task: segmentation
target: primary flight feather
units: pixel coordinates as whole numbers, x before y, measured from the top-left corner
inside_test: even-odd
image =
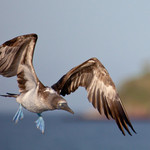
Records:
[[[0,95],[7,97],[14,97],[20,105],[18,110],[13,119],[16,123],[17,121],[23,118],[22,106],[28,110],[32,112],[37,113],[39,117],[36,122],[36,126],[44,133],[44,121],[41,115],[43,111],[59,109],[69,111],[67,112],[74,113],[68,106],[66,100],[62,97],[75,91],[80,86],[84,87],[87,91],[88,99],[92,104],[99,112],[100,114],[104,113],[108,119],[113,118],[116,122],[119,128],[125,136],[124,127],[131,136],[131,133],[128,126],[135,132],[129,119],[124,107],[116,90],[116,88],[109,74],[105,68],[100,61],[96,58],[92,58],[77,66],[72,69],[68,72],[56,83],[50,87],[44,86],[38,78],[36,74],[32,63],[35,45],[37,40],[37,34],[29,34],[16,37],[6,42],[0,46],[0,74],[7,77],[17,76],[17,80],[20,94],[14,94]]]

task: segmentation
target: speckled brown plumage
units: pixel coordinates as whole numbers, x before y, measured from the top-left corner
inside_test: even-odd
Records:
[[[116,122],[119,128],[125,136],[124,128],[131,136],[131,133],[128,126],[135,132],[123,105],[118,94],[115,86],[108,72],[102,64],[97,58],[92,58],[73,68],[68,72],[57,82],[50,88],[43,85],[38,78],[36,74],[32,63],[35,45],[37,40],[37,34],[29,34],[27,35],[19,36],[13,39],[6,42],[0,46],[0,74],[7,77],[17,76],[18,85],[20,94],[17,95],[9,94],[5,97],[15,97],[19,103],[27,109],[32,112],[41,113],[44,111],[57,109],[59,108],[58,103],[61,101],[66,102],[60,95],[64,96],[73,92],[77,90],[79,86],[84,87],[87,91],[87,95],[89,102],[91,102],[94,108],[98,110],[101,115],[103,112],[108,119],[113,118]],[[61,109],[65,109],[70,112],[73,113],[71,109],[65,104]]]

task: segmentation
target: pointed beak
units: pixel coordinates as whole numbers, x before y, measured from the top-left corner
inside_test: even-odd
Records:
[[[68,107],[67,103],[63,103],[65,104],[62,104],[61,109],[62,109],[71,113],[74,114],[74,113],[70,107],[69,109],[69,105]]]

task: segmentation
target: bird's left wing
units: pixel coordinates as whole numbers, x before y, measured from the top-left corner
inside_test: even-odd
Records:
[[[39,82],[38,78],[37,77],[32,63],[35,45],[37,40],[37,35],[35,34],[29,34],[25,35],[22,35],[5,42],[5,43],[0,46],[0,75],[2,75],[5,77],[11,77],[17,75],[17,79],[20,92],[24,92],[29,90],[37,86],[37,82]]]
[[[123,128],[124,127],[128,132],[131,135],[127,125],[129,125],[134,132],[135,132],[124,108],[117,92],[115,86],[106,69],[105,68],[97,58],[92,58],[78,66],[72,69],[66,74],[56,83],[51,87],[60,94],[64,96],[73,92],[80,86],[84,87],[87,91],[89,100],[93,105],[100,113],[101,115],[102,110],[108,119],[111,117],[115,120],[119,128],[125,136],[125,134]]]

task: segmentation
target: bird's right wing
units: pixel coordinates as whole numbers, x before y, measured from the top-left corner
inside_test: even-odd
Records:
[[[130,130],[129,132],[128,125],[129,125],[134,132],[135,132],[130,121],[121,101],[118,94],[114,84],[106,69],[105,68],[97,58],[91,58],[85,62],[75,67],[68,72],[56,83],[51,87],[60,94],[64,96],[73,92],[77,90],[79,86],[80,86],[84,87],[87,91],[89,101],[93,104],[93,105],[100,113],[100,115],[103,111],[104,113],[108,119],[111,117],[115,120],[119,128],[122,132],[125,135],[123,127],[127,130],[130,135],[131,135]]]

